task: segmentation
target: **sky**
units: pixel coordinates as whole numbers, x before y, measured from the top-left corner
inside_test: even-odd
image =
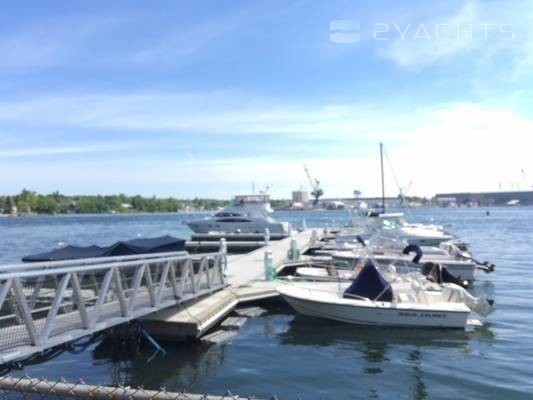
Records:
[[[381,193],[379,142],[383,142],[386,150],[385,171],[387,195],[396,196],[401,188],[409,195],[432,196],[440,192],[524,189],[533,184],[533,3],[527,0],[422,2],[418,1],[181,1],[54,1],[5,2],[0,18],[0,194],[14,194],[25,188],[46,194],[57,190],[66,194],[117,194],[224,198],[267,188],[274,198],[289,198],[292,189],[310,189],[303,165],[319,180],[326,197],[351,197],[355,189],[370,197]]]

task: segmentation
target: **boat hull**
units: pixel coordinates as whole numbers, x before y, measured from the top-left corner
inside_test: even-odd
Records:
[[[373,306],[374,302],[365,302],[369,305],[364,305],[364,301],[355,300],[350,304],[343,304],[336,302],[317,301],[304,297],[292,294],[288,291],[278,290],[284,299],[300,314],[343,322],[350,324],[407,327],[442,328],[448,328],[465,329],[470,314],[469,310],[453,311],[440,309],[422,308],[403,308],[390,306],[391,303],[380,303],[387,306]]]
[[[206,219],[202,220],[199,220],[187,222],[187,224],[194,233],[205,234],[212,232],[259,234],[264,234],[267,228],[271,234],[288,235],[289,228],[287,223],[279,222],[275,222],[269,223],[261,219],[250,219],[249,222],[228,222],[218,221],[211,219]]]

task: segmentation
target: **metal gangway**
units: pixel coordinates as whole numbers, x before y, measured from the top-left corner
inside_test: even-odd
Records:
[[[163,253],[49,262],[28,263],[0,266],[0,364],[19,359],[129,321],[177,304],[200,297],[223,288],[227,285],[224,272],[227,265],[226,253],[223,246],[219,252],[202,254],[189,254],[185,252]]]

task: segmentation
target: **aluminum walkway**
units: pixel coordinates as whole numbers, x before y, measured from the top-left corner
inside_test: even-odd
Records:
[[[93,333],[205,295],[221,289],[227,285],[224,273],[227,261],[225,251],[213,253],[190,255],[183,252],[154,254],[54,262],[20,264],[0,266],[0,364],[28,356],[46,349]]]
[[[200,337],[232,311],[241,303],[275,297],[279,296],[275,289],[277,284],[275,281],[269,281],[265,279],[265,251],[271,254],[273,267],[278,267],[285,262],[292,243],[302,253],[318,239],[318,234],[309,229],[298,232],[294,232],[290,237],[272,242],[261,248],[246,254],[228,256],[226,275],[228,283],[228,287],[210,296],[170,307],[142,318],[144,328],[153,335],[166,340],[181,340]]]

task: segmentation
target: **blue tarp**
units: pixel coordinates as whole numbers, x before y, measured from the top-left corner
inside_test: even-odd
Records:
[[[391,302],[393,298],[393,291],[389,284],[381,275],[377,269],[370,260],[366,262],[364,267],[358,274],[350,286],[345,291],[343,297],[348,298],[353,298],[354,295],[364,297],[373,300],[377,300]]]
[[[135,239],[128,241],[119,241],[110,246],[102,247],[96,245],[83,247],[81,246],[73,246],[69,245],[46,252],[25,256],[21,261],[28,262],[55,261],[102,257],[143,254],[182,251],[185,251],[185,240],[173,237],[168,235],[155,238],[139,239]]]

